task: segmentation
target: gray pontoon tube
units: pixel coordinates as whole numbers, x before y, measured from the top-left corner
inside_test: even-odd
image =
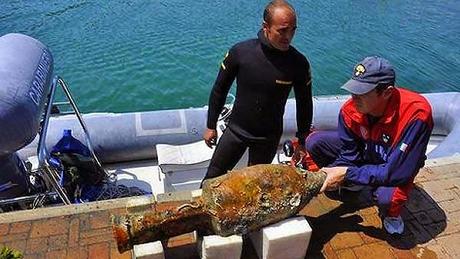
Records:
[[[179,145],[201,140],[202,133],[205,127],[207,107],[199,108],[154,111],[116,114],[110,113],[88,114],[84,116],[96,152],[103,162],[117,162],[148,159],[152,159],[156,157],[155,145],[160,143]],[[432,105],[435,125],[433,133],[446,136],[445,140],[427,156],[433,158],[460,154],[460,104],[460,93],[454,92],[440,93],[424,94]],[[340,95],[342,96],[326,96],[314,98],[314,127],[318,130],[335,130],[337,126],[338,113],[341,106],[350,96]],[[54,118],[50,121],[49,134],[47,141],[48,148],[57,142],[62,135],[63,129],[72,129],[73,135],[84,142],[83,134],[74,116],[63,116],[58,118]],[[295,108],[295,100],[291,99],[287,102],[284,120],[284,132],[282,141],[293,137],[296,131]],[[36,148],[36,140],[21,153],[32,155]]]

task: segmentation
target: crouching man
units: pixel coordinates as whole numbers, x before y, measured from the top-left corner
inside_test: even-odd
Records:
[[[342,106],[340,111],[337,132],[314,132],[307,139],[306,148],[318,166],[322,168],[328,174],[321,191],[331,191],[352,186],[359,191],[358,196],[376,202],[383,217],[383,224],[387,232],[401,234],[404,229],[404,223],[400,215],[403,204],[407,201],[409,193],[413,187],[413,181],[420,168],[424,166],[426,158],[425,154],[433,126],[432,112],[428,101],[420,94],[395,86],[395,72],[391,64],[386,60],[380,57],[367,57],[354,67],[352,78],[341,88],[351,93],[352,97]],[[346,191],[340,195],[346,195]]]

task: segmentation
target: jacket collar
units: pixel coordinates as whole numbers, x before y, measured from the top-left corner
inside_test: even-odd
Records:
[[[388,124],[392,122],[397,116],[398,108],[399,110],[400,96],[400,92],[398,88],[395,88],[391,97],[388,103],[385,111],[383,115],[378,119],[376,123],[383,124]],[[350,104],[352,107],[350,115],[350,118],[355,121],[361,125],[364,125],[369,126],[369,122],[368,117],[366,114],[361,113],[355,108],[354,103],[352,100]]]

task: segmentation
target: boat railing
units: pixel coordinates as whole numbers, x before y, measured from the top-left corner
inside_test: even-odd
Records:
[[[48,130],[50,117],[53,115],[53,107],[55,107],[55,95],[58,84],[63,91],[68,102],[77,118],[80,125],[83,131],[87,146],[94,161],[99,170],[105,173],[109,179],[113,178],[114,174],[109,174],[103,167],[93,148],[90,136],[88,129],[78,108],[70,92],[69,88],[65,82],[61,77],[56,76],[53,80],[47,102],[45,106],[45,110],[39,134],[39,141],[37,150],[38,156],[38,165],[41,172],[41,176],[43,177],[48,188],[55,191],[64,204],[71,204],[69,197],[65,190],[60,183],[60,175],[59,170],[54,167],[50,162],[50,154],[46,147],[46,141]]]

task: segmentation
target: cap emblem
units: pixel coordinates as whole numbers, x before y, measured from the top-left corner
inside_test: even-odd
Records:
[[[355,76],[359,76],[365,73],[366,71],[365,67],[361,64],[360,64],[356,65],[356,66],[354,70],[354,74]]]

